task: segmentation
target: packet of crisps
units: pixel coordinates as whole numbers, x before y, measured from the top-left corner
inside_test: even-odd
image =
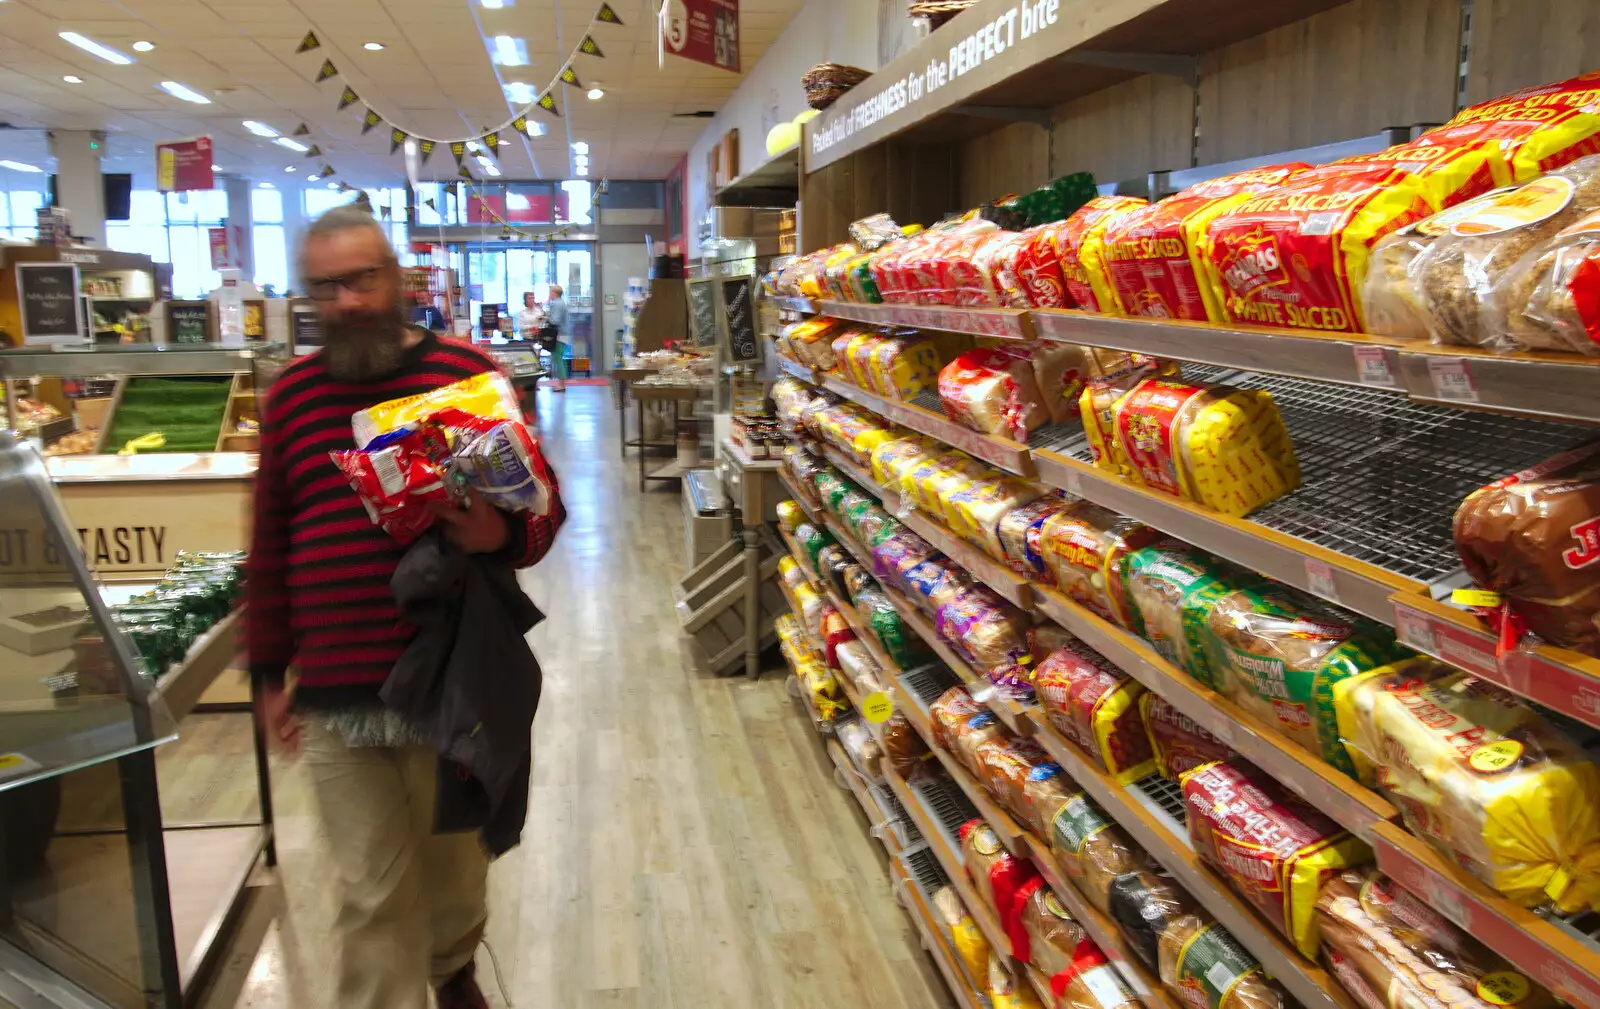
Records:
[[[412,542],[435,521],[435,517],[428,507],[429,502],[450,500],[452,496],[450,478],[438,459],[449,458],[448,445],[442,442],[442,432],[431,430],[407,430],[374,448],[334,451],[329,453],[364,505],[373,523],[381,527],[402,545]]]
[[[499,421],[523,421],[516,394],[505,377],[498,372],[484,372],[422,394],[384,402],[352,413],[352,425],[357,448],[366,448],[379,435],[425,420],[442,410],[453,409],[472,416]]]
[[[547,514],[550,506],[550,487],[545,475],[548,469],[537,439],[521,420],[492,421],[452,408],[435,413],[428,423],[440,425],[450,433],[451,456],[454,469],[467,486],[477,491],[488,502],[506,511],[531,511],[539,515]]]

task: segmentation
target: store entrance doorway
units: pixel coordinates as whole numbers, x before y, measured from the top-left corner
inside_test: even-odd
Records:
[[[569,310],[574,358],[592,357],[594,342],[594,291],[593,242],[543,242],[535,244],[495,243],[470,243],[452,248],[452,258],[461,260],[460,274],[470,316],[475,331],[486,305],[499,306],[502,314],[508,313],[513,321],[523,306],[524,294],[531,291],[540,305],[548,299],[551,285],[561,285]]]

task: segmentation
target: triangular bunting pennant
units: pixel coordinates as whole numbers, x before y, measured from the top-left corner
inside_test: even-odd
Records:
[[[397,128],[393,128],[390,135],[391,145],[391,155],[405,142],[409,135],[404,131]]]
[[[320,48],[320,42],[314,32],[308,31],[297,48],[296,53],[302,53]]]
[[[497,156],[497,149],[500,144],[500,135],[498,129],[485,134],[481,139],[482,145],[491,156]]]
[[[585,35],[578,47],[579,51],[587,55],[604,58],[603,52],[591,36]]]
[[[517,132],[528,136],[528,121],[526,116],[522,115],[515,118],[510,125]]]
[[[450,143],[450,150],[459,166],[464,156],[466,145],[465,141],[455,141]]]
[[[325,60],[319,70],[315,82],[320,83],[338,75],[338,71],[334,64],[329,60]]]
[[[351,88],[346,86],[341,94],[337,108],[340,112],[341,111],[359,100],[359,95]]]
[[[596,21],[619,25],[624,24],[608,3],[602,3],[595,17]]]
[[[570,66],[563,68],[559,76],[560,80],[573,86],[581,89],[583,86],[580,81],[575,72]]]
[[[307,123],[301,122],[293,132],[293,136],[307,136],[311,134],[311,131]]]
[[[436,210],[437,208],[435,199],[430,197],[431,198],[425,198],[423,202],[429,209]]]
[[[386,205],[379,208],[380,216],[384,219],[389,219],[391,212],[391,208]]]
[[[547,93],[539,97],[537,105],[546,110],[559,117],[560,114],[552,95]]]
[[[320,157],[323,153],[318,145],[313,144],[305,153],[304,157],[308,159],[318,157]]]
[[[319,170],[319,176],[325,178],[329,177],[337,173],[331,164],[324,163]]]
[[[382,122],[382,117],[374,111],[368,108],[363,119],[363,124],[362,133],[365,134]]]
[[[458,167],[458,177],[475,181],[475,179],[469,167],[463,164]]]
[[[425,164],[433,152],[436,146],[436,142],[431,140],[421,140],[419,143],[420,163]]]

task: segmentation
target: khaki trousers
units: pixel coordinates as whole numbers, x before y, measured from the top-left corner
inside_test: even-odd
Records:
[[[331,846],[338,907],[334,936],[339,1009],[428,1009],[430,984],[439,984],[471,962],[486,922],[486,857],[476,832],[433,834],[437,756],[428,746],[350,748],[314,716],[304,719],[302,763],[308,768],[321,820]]]

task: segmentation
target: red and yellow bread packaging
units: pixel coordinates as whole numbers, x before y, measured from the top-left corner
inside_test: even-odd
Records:
[[[1030,937],[1021,924],[1022,911],[1030,896],[1044,884],[1031,862],[1012,856],[1004,847],[993,829],[982,819],[972,819],[960,828],[962,864],[979,895],[996,915],[1002,929],[1011,941],[1010,954],[1024,961],[1029,959]]]
[[[1342,870],[1372,862],[1372,849],[1320,812],[1286,793],[1274,779],[1241,759],[1202,765],[1182,777],[1189,832],[1196,853],[1212,866],[1307,958],[1315,960],[1319,946],[1315,905],[1324,883]]]
[[[1418,142],[1438,142],[1455,146],[1477,141],[1493,175],[1492,186],[1524,182],[1590,154],[1600,153],[1600,71],[1592,71],[1564,81],[1524,88],[1462,110],[1443,126],[1423,135]]]
[[[1241,516],[1299,486],[1300,472],[1292,443],[1270,393],[1174,379],[1146,379],[1113,405],[1114,454],[1126,463],[1126,474],[1138,484],[1195,502],[1228,515]]]
[[[1031,432],[1052,419],[1038,384],[1037,370],[1026,348],[996,347],[975,349],[959,355],[940,370],[937,379],[938,395],[944,411],[952,420],[979,432],[1026,442]]]
[[[1020,232],[1021,242],[1011,265],[1021,297],[1029,305],[1036,308],[1071,308],[1075,303],[1067,288],[1054,238],[1054,224],[1044,224]]]
[[[1123,785],[1148,777],[1155,767],[1139,704],[1144,688],[1106,658],[1080,641],[1051,652],[1034,669],[1033,680],[1038,699],[1053,727],[1100,764],[1101,768]]]
[[[1108,267],[1105,238],[1108,228],[1119,219],[1148,204],[1144,199],[1127,196],[1094,197],[1064,221],[1051,227],[1059,262],[1068,293],[1078,308],[1104,314],[1123,314]]]
[[[1059,588],[1075,602],[1124,627],[1133,627],[1132,617],[1122,579],[1123,559],[1129,552],[1156,542],[1162,536],[1156,530],[1088,501],[1075,501],[1047,520],[1039,536],[1040,551]]]
[[[1215,281],[1208,277],[1209,264],[1205,254],[1206,228],[1213,219],[1256,194],[1283,183],[1294,173],[1312,167],[1303,163],[1292,163],[1231,174],[1197,184],[1157,202],[1112,219],[1104,234],[1105,254],[1111,278],[1123,311],[1128,315],[1224,323],[1225,316],[1216,295]]]
[[[1179,781],[1183,774],[1206,763],[1231,759],[1237,755],[1228,745],[1197,724],[1157,694],[1146,691],[1139,699],[1140,711],[1158,772],[1168,780]]]

